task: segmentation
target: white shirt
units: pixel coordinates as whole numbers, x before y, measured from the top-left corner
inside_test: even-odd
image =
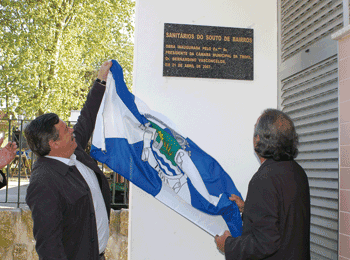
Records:
[[[95,212],[98,238],[99,248],[99,252],[100,254],[106,250],[107,244],[109,236],[109,228],[107,211],[98,180],[94,171],[77,160],[76,159],[76,155],[72,153],[70,159],[66,158],[51,156],[44,156],[50,158],[61,161],[65,164],[70,166],[75,165],[85,180],[89,187],[92,195]]]

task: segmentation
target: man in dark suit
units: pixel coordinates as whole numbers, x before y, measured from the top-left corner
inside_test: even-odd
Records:
[[[29,186],[27,190],[26,201],[31,210],[34,225],[33,231],[36,242],[36,250],[40,259],[81,260],[97,260],[104,259],[104,251],[107,245],[109,234],[110,196],[108,181],[95,162],[84,150],[93,132],[98,111],[105,89],[105,82],[112,62],[104,62],[99,71],[98,77],[90,91],[74,129],[67,127],[66,123],[59,119],[56,114],[50,113],[38,117],[26,127],[25,132],[28,144],[33,152],[39,156],[33,168]]]
[[[7,184],[6,176],[5,175],[1,170],[2,169],[14,159],[16,155],[16,152],[17,146],[15,142],[8,142],[6,146],[4,148],[0,148],[0,184],[0,189],[6,186]],[[2,145],[4,138],[1,138],[0,141],[0,147]]]
[[[231,200],[235,201],[243,214],[243,234],[239,237],[233,238],[227,230],[222,236],[216,236],[215,240],[219,250],[225,253],[226,260],[240,259],[301,260],[310,259],[310,197],[308,180],[303,168],[293,160],[297,155],[298,138],[292,120],[283,112],[273,109],[269,109],[264,111],[257,121],[254,134],[254,145],[255,151],[261,161],[261,165],[257,172],[252,178],[249,184],[246,201],[244,203],[238,196],[231,196]]]

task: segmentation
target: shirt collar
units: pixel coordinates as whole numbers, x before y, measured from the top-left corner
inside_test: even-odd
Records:
[[[45,157],[57,160],[69,166],[71,166],[75,165],[76,157],[77,156],[73,153],[70,157],[71,158],[65,158],[61,157],[51,156],[46,155]]]

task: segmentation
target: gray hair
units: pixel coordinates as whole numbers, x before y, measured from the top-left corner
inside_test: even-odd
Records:
[[[254,137],[259,136],[259,140],[255,146],[255,150],[258,155],[266,159],[270,158],[277,161],[291,160],[297,156],[298,152],[298,136],[296,132],[294,124],[290,117],[282,111],[275,109],[266,109],[262,114],[255,128]]]

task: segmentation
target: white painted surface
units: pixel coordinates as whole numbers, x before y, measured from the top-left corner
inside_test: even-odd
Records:
[[[162,112],[177,125],[181,133],[189,137],[205,151],[216,159],[230,175],[245,199],[249,181],[258,168],[259,164],[253,150],[252,140],[254,125],[261,112],[266,108],[277,108],[277,1],[237,0],[171,1],[137,0],[136,14],[134,82],[134,94],[140,98],[153,110]],[[254,81],[168,77],[162,77],[163,59],[163,45],[164,23],[203,25],[254,29]],[[132,186],[130,197],[129,256],[132,260],[224,259],[223,255],[219,253],[214,242],[214,238],[137,187]]]

